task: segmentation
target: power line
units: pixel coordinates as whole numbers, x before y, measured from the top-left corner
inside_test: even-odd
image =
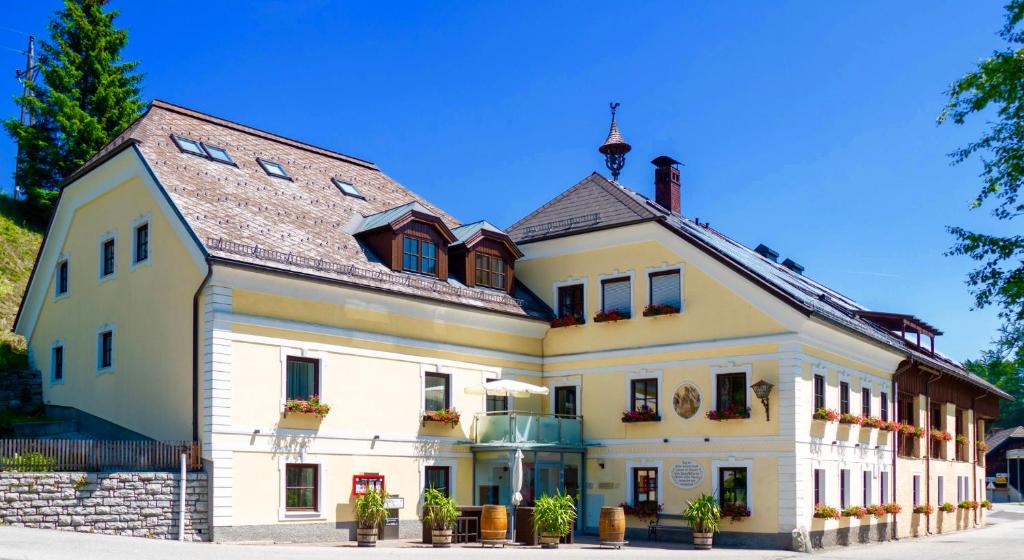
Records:
[[[31,35],[30,33],[16,29],[0,25],[0,29],[1,29],[27,36]]]
[[[0,49],[4,49],[18,54],[19,55],[24,55],[25,51],[9,47],[2,45],[0,45]]]

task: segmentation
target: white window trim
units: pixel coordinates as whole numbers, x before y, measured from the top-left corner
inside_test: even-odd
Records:
[[[754,512],[753,465],[753,460],[713,460],[711,464],[712,474],[712,494],[716,500],[720,500],[719,492],[720,482],[720,474],[719,469],[723,467],[738,467],[747,469],[747,501],[746,506],[749,511]]]
[[[279,458],[279,498],[278,517],[279,521],[300,519],[305,520],[326,520],[324,496],[327,478],[325,464],[317,460],[307,459],[304,454],[283,456]],[[288,463],[297,464],[312,464],[318,466],[317,511],[293,511],[289,512],[286,508],[286,467]]]
[[[53,301],[57,301],[69,297],[71,285],[70,264],[70,256],[66,254],[61,254],[58,258],[54,267],[53,296]],[[67,279],[67,290],[62,293],[57,293],[57,291],[59,280],[59,270],[62,263],[67,263],[68,274]]]
[[[670,264],[664,263],[660,266],[656,267],[649,267],[645,269],[645,275],[647,278],[647,297],[645,301],[644,306],[648,305],[651,300],[651,296],[652,288],[650,278],[651,273],[665,272],[673,270],[678,270],[679,274],[680,292],[680,314],[684,313],[686,300],[684,288],[685,286],[685,264],[681,262],[680,263]]]
[[[730,365],[712,366],[710,379],[711,385],[712,400],[707,410],[713,410],[717,409],[718,396],[717,392],[718,390],[717,377],[719,374],[743,372],[745,374],[746,402],[747,406],[751,408],[753,414],[753,392],[751,388],[752,380],[752,364],[738,364],[734,365]]]
[[[117,230],[112,230],[107,232],[100,237],[97,244],[98,253],[97,262],[98,266],[97,273],[98,282],[101,283],[111,280],[117,277],[118,265],[117,253],[119,244],[118,239],[118,234]],[[103,244],[109,240],[114,240],[114,258],[113,273],[103,276]]]
[[[891,490],[890,475],[888,470],[880,470],[878,475],[879,489],[879,503],[885,503],[890,502],[889,497],[890,499]]]
[[[629,298],[630,304],[630,321],[638,317],[643,315],[636,310],[635,292],[636,288],[635,271],[631,269],[626,271],[619,271],[616,269],[611,273],[598,275],[597,282],[597,286],[599,291],[598,298],[598,310],[604,310],[603,291],[603,284],[605,280],[614,280],[628,278],[629,282],[630,292]]]
[[[590,311],[588,308],[588,291],[589,289],[587,277],[577,278],[570,277],[565,280],[552,282],[552,308],[558,313],[559,300],[558,293],[560,287],[579,285],[583,285],[583,318],[585,323],[591,319]]]
[[[813,501],[816,490],[821,500],[817,503],[828,504],[829,491],[827,482],[829,469],[823,464],[816,461],[812,466],[812,475],[811,479],[812,487],[811,497]],[[822,471],[821,489],[819,489],[815,483],[813,471]]]
[[[921,491],[921,483],[922,475],[918,472],[912,473],[911,484],[911,493],[912,501],[915,494],[919,500],[924,498]],[[916,503],[912,503],[910,507],[915,507],[918,505],[923,505],[925,502],[918,502]]]
[[[283,412],[287,397],[287,357],[300,357],[313,359],[318,362],[317,368],[319,376],[318,382],[319,388],[319,397],[326,403],[325,394],[325,361],[323,352],[314,351],[304,348],[280,347],[280,407]]]
[[[840,484],[840,489],[846,491],[841,493],[839,503],[841,509],[852,506],[851,498],[852,490],[852,469],[841,466],[838,470],[838,474],[841,479],[845,478],[845,484]]]
[[[639,379],[656,379],[657,391],[656,407],[659,416],[664,420],[664,412],[663,407],[664,403],[663,382],[663,372],[659,370],[642,370],[640,371],[627,373],[624,386],[625,396],[624,411],[631,411],[632,399],[631,381]]]
[[[97,375],[109,373],[114,373],[116,366],[116,358],[117,338],[115,325],[108,323],[97,328],[95,340],[96,358],[95,356],[96,372]],[[102,353],[102,343],[101,334],[109,331],[111,334],[111,365],[108,367],[101,367]]]
[[[549,407],[548,405],[549,414],[555,414],[556,402],[555,389],[559,387],[575,387],[576,391],[576,400],[577,416],[582,416],[583,409],[582,394],[582,379],[578,377],[571,379],[562,379],[551,381],[547,384],[549,391]]]
[[[814,395],[814,380],[815,376],[821,376],[824,381],[824,408],[833,408],[838,409],[838,405],[834,407],[830,407],[830,400],[829,396],[830,392],[829,375],[828,369],[826,366],[819,364],[814,364],[812,368],[811,387],[812,399]]]
[[[425,468],[434,466],[441,467],[448,467],[449,475],[449,487],[450,485],[449,497],[458,500],[457,493],[458,486],[457,481],[457,471],[458,461],[454,459],[437,459],[429,458],[420,461],[419,470],[419,482],[418,487],[419,499],[417,505],[417,513],[422,515],[423,497],[423,493],[425,489]]]
[[[65,343],[63,339],[58,339],[53,342],[50,347],[50,385],[63,385],[67,372],[67,353]],[[54,358],[54,351],[57,347],[62,348],[62,377],[58,380],[56,377],[56,364]]]
[[[658,504],[662,504],[663,501],[664,461],[650,461],[640,460],[638,461],[627,461],[625,465],[625,487],[626,489],[625,502],[635,506],[633,503],[634,491],[634,483],[633,468],[658,468],[658,474],[656,495]]]
[[[130,227],[131,236],[131,259],[129,265],[129,271],[133,271],[137,268],[150,266],[152,261],[153,247],[153,239],[152,216],[151,212],[134,219]],[[136,262],[137,255],[136,234],[137,229],[143,225],[148,225],[148,248],[147,259]],[[116,249],[116,241],[115,243],[115,251]]]

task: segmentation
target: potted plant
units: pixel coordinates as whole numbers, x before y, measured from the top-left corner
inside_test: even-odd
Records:
[[[855,517],[859,519],[863,519],[868,513],[868,509],[860,506],[850,506],[842,511],[842,516],[847,517]]]
[[[637,517],[640,521],[645,522],[655,518],[663,509],[663,504],[656,504],[644,503],[637,506],[633,506],[623,502],[619,504],[619,507],[623,508],[625,515],[629,515]]]
[[[387,516],[387,510],[385,506],[386,492],[382,489],[368,488],[363,495],[357,497],[355,503],[355,515],[357,523],[357,541],[359,547],[375,547],[377,542],[379,527]]]
[[[961,434],[957,434],[955,437],[956,443],[960,445],[966,445],[968,441],[968,439],[966,435]]]
[[[432,487],[425,490],[422,522],[431,528],[431,542],[434,547],[450,547],[452,540],[452,533],[458,513],[458,507],[454,499],[445,495],[438,489]]]
[[[915,505],[912,511],[915,514],[924,514],[929,515],[934,511],[933,507],[929,504],[918,504],[920,505]]]
[[[976,448],[980,453],[984,453],[987,451],[988,447],[986,442],[982,441],[977,441],[976,444]]]
[[[728,518],[735,522],[739,522],[751,515],[751,511],[747,507],[745,503],[739,502],[735,503],[726,503],[721,505],[721,512],[722,518]]]
[[[944,502],[939,506],[939,510],[946,513],[951,513],[956,511],[956,506],[949,502]]]
[[[863,418],[862,427],[881,429],[887,423],[877,417],[873,416],[868,416]]]
[[[936,441],[948,442],[952,440],[953,436],[948,432],[943,431],[933,428],[930,434],[932,439]]]
[[[423,418],[424,422],[437,422],[445,424],[449,424],[451,428],[460,423],[461,415],[454,407],[445,409],[425,412]]]
[[[880,427],[881,431],[892,432],[896,432],[900,431],[901,427],[901,423],[894,421],[883,421]]]
[[[984,508],[987,510],[992,510],[993,508],[992,502],[987,499],[985,499],[980,502],[980,507]]]
[[[750,418],[751,413],[751,409],[748,405],[747,407],[733,405],[729,405],[721,410],[711,409],[706,412],[706,416],[709,420],[722,421],[732,419],[745,419]]]
[[[585,321],[573,315],[567,315],[553,319],[550,324],[552,328],[557,328],[584,324]]]
[[[837,520],[841,518],[841,513],[837,508],[819,503],[815,505],[813,517],[821,519],[833,519]]]
[[[311,414],[316,416],[321,419],[328,414],[330,410],[330,406],[320,402],[318,395],[312,395],[308,400],[304,399],[290,399],[285,402],[283,414],[285,417],[289,413]]]
[[[699,550],[711,550],[714,532],[718,532],[722,513],[717,501],[712,495],[702,494],[694,500],[688,502],[682,514],[685,520],[693,529],[693,543],[695,548]]]
[[[567,494],[557,492],[552,496],[545,494],[536,500],[532,519],[535,532],[539,535],[540,543],[543,548],[557,548],[561,538],[569,534],[575,523],[577,512],[573,498]]]
[[[643,316],[648,317],[665,315],[676,314],[680,312],[679,308],[675,306],[667,304],[648,304],[643,311]]]
[[[625,423],[647,422],[654,421],[660,421],[661,417],[653,410],[646,405],[637,410],[627,410],[622,413],[622,422]]]
[[[839,417],[839,413],[835,410],[823,407],[820,407],[813,413],[812,418],[815,420],[820,420],[828,422],[834,422],[838,421]]]
[[[887,513],[883,505],[875,504],[871,504],[866,509],[867,513],[877,518],[883,518]]]
[[[978,502],[970,500],[961,501],[958,505],[958,509],[969,510],[974,510],[978,508]]]
[[[840,414],[839,423],[844,424],[850,424],[861,425],[863,421],[861,416],[849,413]]]
[[[886,503],[881,505],[882,508],[886,513],[894,515],[901,513],[903,507],[897,503]]]
[[[603,311],[598,311],[594,317],[594,323],[611,322],[622,320],[630,319],[631,315],[629,312],[616,309],[615,310]]]

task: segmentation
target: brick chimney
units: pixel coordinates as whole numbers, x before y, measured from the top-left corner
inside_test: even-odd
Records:
[[[680,193],[680,173],[678,167],[679,162],[670,157],[663,155],[653,159],[651,164],[655,165],[655,200],[658,204],[674,213],[679,214],[681,210]]]

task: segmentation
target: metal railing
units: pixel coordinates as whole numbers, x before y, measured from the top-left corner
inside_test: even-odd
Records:
[[[0,439],[0,472],[111,471],[176,470],[180,468],[180,454],[186,453],[187,469],[194,471],[202,470],[201,446],[198,442],[177,441],[70,440]]]
[[[583,416],[574,416],[550,414],[543,414],[521,411],[500,411],[494,412],[477,413],[474,418],[474,432],[475,442],[479,444],[539,444],[575,447],[583,447]]]

